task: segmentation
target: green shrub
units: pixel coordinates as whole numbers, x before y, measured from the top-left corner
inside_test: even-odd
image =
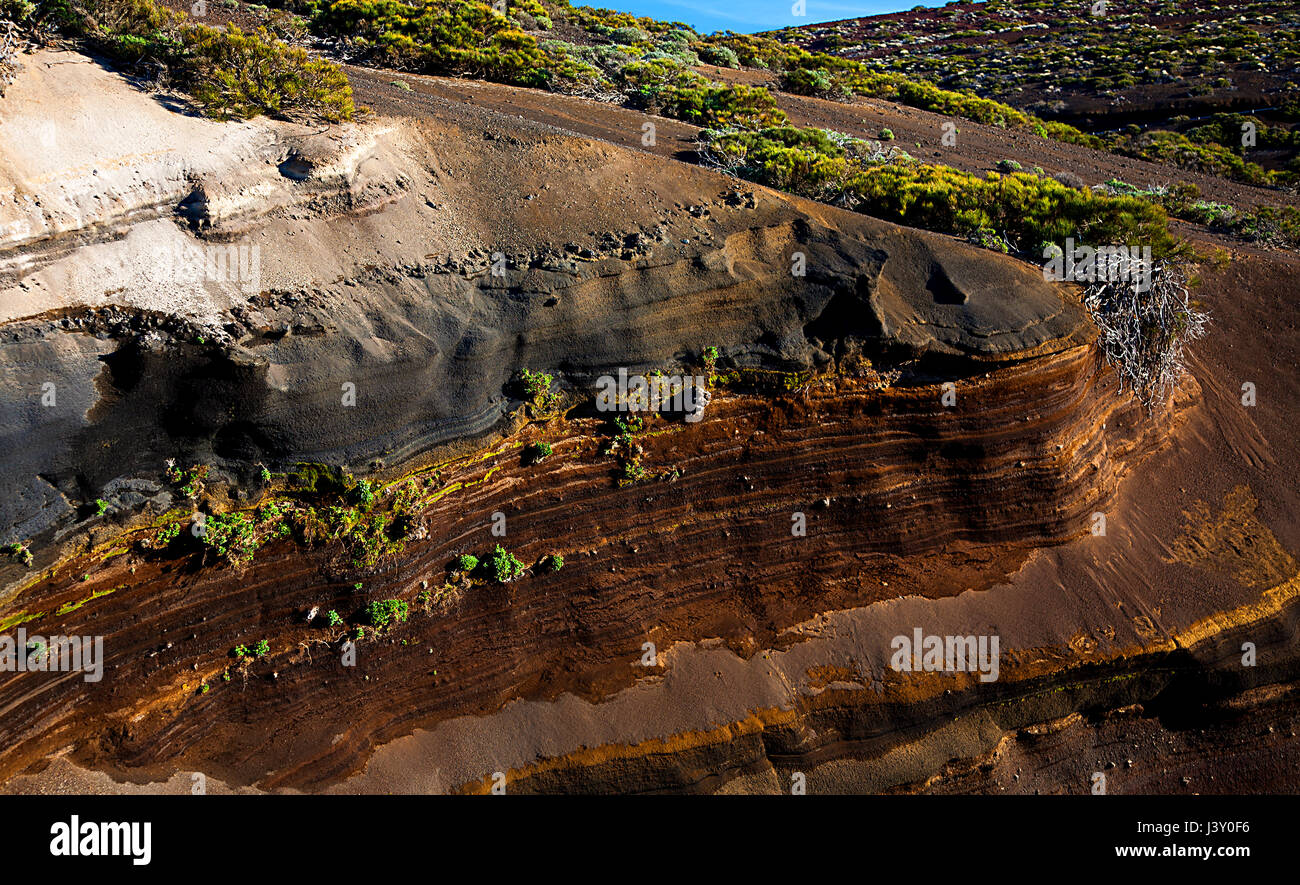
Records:
[[[552,374],[527,369],[523,369],[520,374],[523,391],[526,398],[530,400],[535,401],[549,393],[553,380]]]
[[[515,579],[525,570],[525,566],[513,555],[497,544],[495,550],[488,556],[487,565],[489,572],[498,583],[507,583]]]
[[[304,49],[289,46],[264,27],[249,35],[232,25],[223,30],[192,24],[184,13],[173,12],[149,0],[51,0],[41,4],[41,28],[51,27],[64,36],[80,39],[122,64],[145,65],[166,74],[173,83],[189,92],[209,115],[219,119],[245,119],[262,114],[302,120],[335,122],[352,118],[354,110],[350,87],[341,69],[331,62],[311,57]],[[277,15],[271,24],[289,34],[299,27],[291,16]]]
[[[336,122],[352,118],[354,110],[351,89],[341,69],[329,62],[313,58],[301,47],[290,47],[274,38],[264,29],[247,34],[231,24],[224,31],[202,26],[187,29],[182,40],[194,96],[210,116],[219,119],[248,119],[262,114],[295,119]]]
[[[350,509],[330,508],[341,511],[343,530],[334,534],[344,537],[351,553],[353,565],[359,568],[372,567],[385,558],[399,554],[404,550],[409,523],[398,509],[388,512],[375,511],[363,516]]]
[[[204,530],[201,537],[204,545],[233,563],[251,561],[259,544],[255,534],[255,524],[242,513],[211,514],[204,522]]]
[[[705,132],[701,140],[706,158],[734,174],[768,186],[814,197],[819,196],[825,185],[841,180],[849,168],[843,147],[824,130],[789,126],[780,126],[751,131]]]
[[[1149,243],[1158,258],[1181,249],[1169,232],[1166,212],[1147,198],[1125,194],[1101,194],[1069,187],[1057,181],[1019,172],[981,177],[947,167],[881,160],[878,143],[868,148],[863,142],[818,129],[784,126],[752,131],[705,132],[701,139],[701,153],[708,159],[746,179],[848,207],[902,224],[968,237],[998,251],[1019,250],[1045,241],[1060,243],[1067,237],[1094,244]]]
[[[612,30],[607,36],[615,43],[626,45],[630,45],[650,40],[649,34],[637,27],[620,27]]]
[[[20,562],[29,567],[32,565],[34,558],[29,548],[23,544],[15,542],[4,546],[0,551],[14,560]]]
[[[526,458],[529,463],[538,463],[542,461],[553,453],[553,448],[548,442],[534,442],[529,444],[526,450]]]
[[[520,85],[552,88],[591,80],[596,71],[565,53],[541,47],[535,38],[516,28],[513,22],[496,14],[488,5],[464,0],[439,0],[412,5],[393,0],[339,0],[321,5],[311,22],[314,33],[343,40],[371,61],[381,66],[439,74],[479,78]]]
[[[1106,149],[1105,140],[1097,136],[1087,134],[1072,126],[1059,122],[1037,121],[1033,124],[1035,130],[1040,136],[1064,143],[1070,143],[1098,149]]]
[[[766,88],[743,85],[717,84],[695,72],[662,58],[629,63],[622,71],[622,76],[631,93],[633,102],[646,110],[706,127],[750,129],[783,124],[788,119]]]
[[[1236,223],[1235,230],[1243,237],[1268,244],[1292,248],[1300,247],[1300,209],[1293,206],[1281,206],[1261,205],[1252,212],[1244,214]]]
[[[1004,232],[1019,249],[1045,241],[1060,243],[1067,237],[1093,244],[1150,244],[1155,258],[1175,254],[1182,248],[1169,232],[1166,211],[1148,201],[1135,197],[1097,194],[1068,187],[1053,180],[1022,173],[1003,175],[992,173],[982,178],[944,166],[889,164],[858,171],[844,182],[843,199],[857,210],[911,226],[968,236],[984,231]]]
[[[783,90],[796,94],[828,98],[842,98],[851,95],[851,90],[828,70],[817,68],[801,68],[786,71],[781,81]]]
[[[714,370],[721,355],[718,347],[714,345],[710,345],[703,348],[701,356],[703,366],[707,374],[711,374]]]
[[[1123,154],[1154,162],[1171,163],[1183,168],[1231,178],[1258,185],[1271,184],[1276,176],[1255,163],[1247,161],[1228,148],[1215,142],[1198,143],[1177,132],[1158,130],[1149,132],[1121,136],[1115,143],[1115,150]]]
[[[471,573],[477,569],[479,565],[479,561],[477,557],[469,554],[463,554],[458,556],[454,563],[454,570],[467,574]]]
[[[560,393],[551,390],[554,380],[552,374],[525,369],[520,372],[518,384],[523,399],[531,408],[534,415],[545,416],[557,408],[562,399]]]
[[[348,493],[348,497],[351,502],[362,507],[368,507],[372,506],[375,500],[374,487],[371,481],[364,479],[358,482]]]
[[[160,528],[153,540],[153,547],[156,549],[161,549],[169,545],[180,535],[182,527],[179,522],[172,522]]]
[[[404,623],[409,615],[409,604],[402,600],[390,598],[385,600],[370,602],[366,610],[366,621],[378,630],[388,626],[391,622]]]
[[[708,45],[698,49],[698,56],[704,62],[715,66],[735,69],[740,67],[740,62],[736,52],[729,47]]]

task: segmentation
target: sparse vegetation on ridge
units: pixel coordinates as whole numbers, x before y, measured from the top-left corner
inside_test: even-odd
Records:
[[[988,235],[996,235],[1013,251],[1038,251],[1044,242],[1061,242],[1067,237],[1095,243],[1148,242],[1158,258],[1183,251],[1169,231],[1166,212],[1153,202],[1135,195],[1107,194],[1073,188],[1046,177],[1023,172],[990,173],[983,177],[948,167],[918,163],[902,153],[824,130],[779,127],[756,131],[708,131],[701,134],[701,152],[707,160],[741,177],[911,226],[954,234],[980,242]]]
[[[1048,117],[1072,113],[1076,98],[1088,102],[1089,116],[1104,120],[1107,112],[1095,107],[1097,97],[1129,115],[1146,103],[1152,107],[1175,102],[1191,109],[1160,124],[1108,133],[1103,121],[1094,135],[1043,120],[1030,124],[1050,137],[1260,184],[1295,184],[1300,173],[1300,146],[1294,142],[1300,107],[1296,73],[1300,68],[1300,11],[1282,0],[1246,0],[1231,4],[1142,0],[1110,5],[1101,16],[1092,13],[1089,3],[1069,7],[1040,0],[992,0],[980,3],[953,3],[915,15],[878,17],[789,28],[758,36],[863,65],[871,71],[927,81],[942,89],[962,91]],[[1235,108],[1247,104],[1259,106],[1258,117],[1220,113],[1207,125],[1196,120],[1201,108]],[[1249,121],[1257,128],[1254,141],[1243,141],[1242,123]],[[1217,125],[1228,117],[1242,117],[1229,127]],[[1253,155],[1270,164],[1271,169],[1249,159]]]

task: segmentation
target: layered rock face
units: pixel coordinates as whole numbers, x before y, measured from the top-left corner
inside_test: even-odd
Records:
[[[439,445],[483,435],[513,407],[507,384],[522,368],[549,368],[575,389],[623,366],[637,372],[696,361],[705,346],[716,346],[729,364],[791,371],[824,370],[864,352],[891,363],[922,358],[945,378],[1086,343],[1091,332],[1080,307],[1029,269],[975,249],[769,192],[739,190],[709,173],[546,132],[493,133],[500,120],[442,120],[417,128],[381,121],[324,135],[273,123],[230,125],[182,118],[84,59],[37,55],[10,98],[4,155],[14,157],[6,224],[3,362],[7,374],[0,525],[12,541],[67,527],[86,499],[139,506],[166,458],[217,464],[237,473],[256,463],[406,461]],[[33,154],[25,145],[42,138],[59,149]],[[73,108],[50,115],[49,99]]]
[[[262,549],[247,567],[195,566],[171,557],[91,555],[18,597],[23,610],[56,611],[107,589],[114,592],[54,621],[71,636],[93,631],[109,637],[104,688],[30,678],[8,684],[7,764],[22,767],[63,739],[72,722],[95,723],[108,743],[78,746],[77,759],[157,773],[201,758],[210,770],[245,784],[275,771],[262,785],[319,787],[359,766],[372,745],[456,714],[492,711],[513,697],[546,698],[568,691],[593,699],[631,683],[647,640],[661,646],[705,636],[722,637],[744,658],[778,640],[785,627],[824,611],[855,607],[908,594],[943,596],[987,586],[1017,567],[1034,547],[1086,531],[1090,515],[1105,503],[1134,444],[1131,426],[1090,351],[1082,347],[965,381],[955,410],[942,407],[937,387],[880,390],[844,379],[814,384],[797,394],[772,398],[717,396],[699,424],[673,423],[645,442],[644,463],[658,473],[676,469],[680,478],[619,489],[595,418],[531,427],[479,454],[441,465],[437,489],[419,512],[428,540],[410,544],[401,559],[373,570],[355,569],[334,545],[305,549],[289,541]],[[564,572],[454,592],[412,618],[408,633],[360,644],[360,670],[348,670],[303,615],[312,609],[351,612],[373,599],[415,598],[424,583],[441,586],[454,555],[486,551],[503,542],[525,563],[562,551]],[[268,637],[278,654],[241,684],[220,681],[231,647]],[[522,463],[520,444],[535,437],[549,439],[555,454],[539,467]],[[144,687],[150,696],[126,714],[121,700]],[[494,513],[504,514],[505,538],[492,534]],[[806,535],[791,532],[796,513],[807,523]],[[195,699],[201,681],[217,689]]]
[[[29,674],[0,685],[0,774],[15,776],[68,746],[75,761],[136,778],[163,778],[186,767],[261,787],[321,788],[363,767],[374,746],[455,716],[495,711],[514,698],[602,697],[634,682],[643,646],[716,637],[747,658],[814,614],[915,594],[942,598],[999,581],[1038,547],[1083,534],[1130,464],[1163,438],[1119,389],[1093,348],[1094,329],[1071,291],[1001,255],[466,107],[426,121],[380,119],[319,134],[283,123],[219,124],[179,116],[83,58],[45,54],[9,89],[0,147],[7,189],[0,341],[0,531],[7,542],[31,540],[40,573],[7,564],[6,625],[106,637],[106,678],[96,685]],[[240,507],[266,493],[258,475],[306,461],[338,464],[388,480],[415,473],[418,529],[400,556],[360,569],[332,546],[274,542],[241,567],[140,552],[132,527],[186,501],[160,478],[166,459],[213,465],[209,510]],[[589,393],[601,375],[698,367],[706,347],[748,383],[717,390],[700,423],[657,419],[639,442],[654,479],[621,485]],[[504,585],[460,586],[416,610],[405,631],[360,643],[361,667],[349,669],[304,615],[443,587],[451,557],[505,542],[525,563],[562,551],[566,569]],[[527,423],[511,381],[524,369],[552,371],[567,395],[565,415]],[[225,683],[231,647],[265,637],[274,653]],[[520,454],[530,441],[547,440],[555,454],[539,466]],[[490,774],[470,766],[440,783],[457,788]],[[54,149],[36,154],[23,146],[43,131]]]

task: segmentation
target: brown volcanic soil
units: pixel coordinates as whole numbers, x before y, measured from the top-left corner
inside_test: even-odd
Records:
[[[937,114],[886,101],[862,98],[841,102],[783,93],[768,72],[703,66],[701,70],[715,80],[767,86],[796,125],[826,128],[877,141],[883,128],[895,133],[892,143],[918,159],[977,173],[992,171],[1001,159],[1017,160],[1026,170],[1038,165],[1047,173],[1072,172],[1091,185],[1117,179],[1139,187],[1187,182],[1197,185],[1203,198],[1247,209],[1263,204],[1300,206],[1300,195],[1242,183],[1043,138],[1018,130],[1009,130]],[[694,162],[697,126],[585,99],[484,82],[396,73],[351,66],[348,71],[358,102],[385,114],[420,115],[444,112],[449,105],[467,104],[558,127],[625,147]],[[642,126],[648,119],[656,124],[656,145],[642,145]],[[941,141],[946,123],[957,123],[957,146],[944,146]],[[393,85],[394,80],[411,86],[410,92]]]
[[[1009,793],[1014,794],[1079,793],[1092,787],[1092,773],[1078,763],[1091,763],[1092,771],[1105,773],[1107,794],[1158,794],[1181,793],[1214,794],[1291,793],[1300,792],[1300,702],[1293,687],[1249,691],[1235,702],[1206,710],[1202,721],[1162,721],[1137,704],[1091,719],[1077,715],[1017,731],[984,756],[956,763],[927,783],[910,785],[901,791],[939,793]]]
[[[200,565],[192,558],[88,554],[22,594],[16,605],[46,610],[118,587],[56,622],[61,632],[108,634],[109,669],[101,690],[86,692],[77,680],[11,679],[0,687],[6,789],[109,788],[77,767],[158,788],[188,769],[267,789],[418,790],[475,789],[501,769],[516,790],[782,790],[790,770],[808,771],[810,790],[885,789],[923,782],[954,758],[978,758],[1032,723],[1165,698],[1176,713],[1184,693],[1209,698],[1296,680],[1297,445],[1289,404],[1297,402],[1296,256],[1243,250],[1224,272],[1207,274],[1201,294],[1216,321],[1176,407],[1147,417],[1124,396],[1086,343],[1001,357],[959,374],[959,408],[939,407],[938,369],[923,366],[904,384],[880,390],[870,379],[827,378],[792,394],[724,394],[697,426],[657,421],[645,443],[649,470],[682,469],[681,478],[619,489],[592,418],[530,424],[441,467],[436,487],[449,489],[422,514],[430,537],[372,574],[351,571],[336,548],[265,547],[245,570]],[[359,98],[381,109],[474,122],[525,140],[533,130],[496,111],[563,129],[582,119],[584,135],[639,150],[641,114],[503,87],[410,77],[410,94],[358,76]],[[452,555],[490,548],[489,515],[499,509],[508,516],[507,545],[526,562],[562,550],[566,569],[501,587],[461,587],[387,636],[361,643],[357,668],[345,668],[303,615],[314,605],[350,613],[365,601],[440,587]],[[1004,638],[1003,681],[987,684],[890,672],[888,638],[919,624],[929,632],[996,632]],[[1035,789],[1085,788],[1095,740],[1064,731],[1069,764],[1045,772]],[[1234,772],[1272,772],[1295,750],[1283,740],[1235,741]],[[577,192],[557,198],[554,217],[577,229],[620,211],[619,199],[577,201]],[[1139,761],[1149,789],[1194,789],[1153,774],[1181,740],[1204,748],[1207,738],[1191,730]],[[270,638],[274,655],[222,682],[232,645]],[[496,183],[471,174],[460,193],[478,196],[483,226],[509,222],[489,213]],[[553,442],[556,453],[539,467],[522,464],[519,447],[537,437]],[[689,131],[661,127],[658,154],[681,152]],[[1257,672],[1235,666],[1243,636],[1261,648]],[[1259,405],[1247,410],[1237,400],[1242,380],[1259,385]],[[664,656],[649,672],[636,664],[647,640]],[[808,514],[809,538],[789,536],[791,511]],[[1106,537],[1086,534],[1095,509],[1108,513]],[[553,155],[534,174],[564,168]]]
[[[699,128],[683,122],[588,99],[476,80],[465,80],[394,72],[348,65],[346,69],[357,101],[377,113],[424,118],[438,116],[459,105],[466,105],[498,112],[512,118],[532,121],[624,147],[693,162]],[[657,129],[654,145],[643,144],[643,123],[653,121]],[[404,83],[409,89],[404,89],[394,83]]]

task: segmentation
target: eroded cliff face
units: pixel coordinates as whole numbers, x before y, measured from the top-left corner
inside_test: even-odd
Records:
[[[888,633],[942,603],[953,626],[979,632],[1007,627],[969,600],[1023,569],[1038,549],[1086,536],[1132,466],[1163,445],[1197,386],[1153,415],[1135,406],[1093,348],[1094,329],[1073,293],[1007,257],[465,106],[431,120],[379,119],[322,133],[266,122],[231,127],[182,117],[81,58],[42,56],[6,94],[7,216],[0,339],[0,528],[6,540],[32,540],[35,569],[6,564],[5,628],[106,637],[101,683],[24,674],[0,683],[0,776],[32,773],[53,754],[134,781],[164,781],[185,769],[260,788],[474,789],[498,769],[533,789],[711,789],[753,770],[769,753],[833,757],[843,735],[877,735],[881,752],[932,732],[967,700],[933,702],[949,685],[893,685]],[[156,550],[156,519],[174,509],[216,512],[296,498],[286,478],[299,461],[343,465],[407,505],[404,550],[360,566],[341,540],[274,540],[238,566],[181,546]],[[700,422],[653,416],[635,438],[643,479],[623,483],[608,417],[592,407],[592,385],[617,369],[701,372],[706,347],[719,349],[714,394]],[[503,543],[526,565],[562,552],[566,566],[499,585],[453,574],[451,560]],[[1060,626],[1008,636],[1010,680],[1044,680],[1075,636]],[[409,622],[356,643],[356,667],[342,661],[343,632],[322,623],[331,609],[355,624],[367,602],[395,598],[411,604]],[[554,373],[565,400],[556,414],[529,413],[511,382],[524,368]],[[206,497],[192,503],[161,475],[165,460],[212,465]],[[159,269],[158,254],[193,254],[229,262],[196,282]],[[642,665],[646,644],[702,650],[693,666]],[[1110,662],[1169,650],[1134,632],[1101,655]],[[821,616],[866,611],[838,622],[842,642],[807,642]],[[816,718],[790,712],[806,687],[829,698]],[[33,157],[21,134],[52,129],[56,151]],[[250,663],[232,660],[231,649],[266,639],[271,652]],[[872,790],[925,778],[924,765],[872,781]],[[65,116],[37,110],[41,91],[79,107]],[[797,646],[795,680],[763,664]],[[994,705],[1006,697],[971,683],[956,694]],[[632,763],[613,751],[579,755],[601,744],[641,747]],[[648,706],[634,700],[660,683],[673,692]],[[1041,704],[1006,718],[1016,723],[1058,710]],[[524,447],[546,441],[554,453],[537,464]],[[556,702],[556,716],[526,706]]]
[[[77,507],[97,497],[128,510],[167,492],[154,484],[164,459],[215,464],[246,484],[258,463],[278,470],[300,460],[358,465],[405,463],[442,445],[482,437],[520,403],[509,396],[508,382],[524,368],[553,370],[567,388],[582,391],[621,366],[637,372],[697,363],[705,346],[718,347],[726,365],[804,373],[854,366],[863,355],[889,364],[921,360],[919,371],[947,378],[1084,344],[1092,335],[1085,314],[1071,298],[1024,267],[986,252],[770,192],[741,188],[704,171],[529,127],[504,131],[500,119],[381,120],[322,134],[280,123],[220,124],[182,117],[81,57],[40,54],[7,102],[5,155],[12,157],[4,255],[11,286],[3,292],[4,449],[0,523],[8,540],[32,538],[75,525]],[[35,154],[26,147],[35,138],[58,148]],[[48,98],[74,107],[50,115]]]
[[[292,540],[264,547],[246,567],[198,563],[199,557],[144,553],[122,538],[123,555],[105,559],[104,549],[78,559],[15,600],[26,611],[56,611],[105,591],[113,591],[58,619],[62,632],[109,635],[104,688],[29,679],[7,685],[6,763],[17,771],[60,743],[72,723],[101,722],[103,742],[74,751],[78,760],[157,773],[191,758],[237,783],[318,787],[359,767],[371,746],[456,714],[493,711],[512,698],[546,699],[571,691],[593,700],[643,677],[642,647],[720,636],[743,658],[773,644],[785,628],[822,612],[858,607],[907,593],[939,597],[988,586],[1019,566],[1034,547],[1086,532],[1090,516],[1112,495],[1120,470],[1145,442],[1132,413],[1085,346],[965,380],[955,408],[943,407],[940,387],[884,388],[855,379],[825,378],[785,396],[717,395],[699,424],[655,420],[642,438],[644,467],[662,478],[620,488],[601,419],[574,417],[537,422],[475,454],[414,477],[420,539],[374,569],[355,568],[337,543],[304,548]],[[367,601],[408,598],[417,611],[399,633],[360,641],[358,669],[346,668],[319,622],[307,625],[308,611],[356,613]],[[447,566],[461,552],[481,554],[502,542],[526,564],[561,551],[566,567],[499,585],[455,579]],[[225,681],[231,647],[267,637],[276,654]],[[553,456],[536,466],[522,456],[524,443],[539,439],[552,444]],[[493,513],[504,513],[505,538],[492,535]],[[147,686],[126,713],[121,696]],[[806,521],[806,535],[791,532],[795,513]],[[432,585],[435,598],[416,601]]]

